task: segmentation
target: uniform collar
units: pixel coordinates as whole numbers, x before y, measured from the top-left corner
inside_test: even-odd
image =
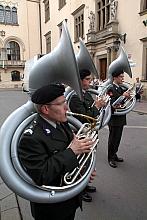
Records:
[[[112,83],[117,87],[121,87],[119,85],[114,82]]]
[[[42,118],[48,123],[54,127],[55,129],[56,127],[56,123],[48,119],[47,119],[41,115],[40,114],[41,118]]]

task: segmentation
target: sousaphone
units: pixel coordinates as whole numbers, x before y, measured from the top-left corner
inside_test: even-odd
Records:
[[[14,111],[5,121],[2,126],[0,132],[0,170],[1,176],[3,180],[9,188],[17,194],[26,199],[34,202],[43,203],[54,203],[59,202],[70,199],[76,195],[84,189],[89,181],[90,176],[95,166],[95,157],[93,157],[93,161],[91,161],[90,166],[82,177],[72,185],[60,187],[48,186],[48,188],[41,187],[36,185],[33,181],[27,174],[22,166],[19,161],[17,153],[17,149],[19,140],[24,130],[30,123],[35,118],[36,112],[33,104],[29,99],[28,102],[19,108]],[[29,91],[30,95],[37,89],[50,83],[57,82],[62,82],[66,84],[71,86],[77,93],[82,100],[82,92],[80,84],[78,68],[76,59],[74,54],[72,45],[66,24],[67,23],[63,22],[62,33],[59,43],[55,49],[49,54],[45,55],[39,59],[31,70],[29,77]],[[74,118],[70,117],[68,121],[79,129],[81,125],[79,121]]]
[[[128,74],[131,79],[132,77],[132,73],[130,65],[126,54],[123,48],[124,47],[121,47],[119,56],[118,57],[118,58],[111,63],[108,70],[108,80],[111,84],[112,82],[112,74],[115,73],[122,73],[124,72]],[[124,84],[120,85],[132,93],[130,98],[129,99],[125,99],[125,97],[121,96],[117,99],[115,103],[118,103],[122,101],[122,100],[124,101],[123,108],[121,108],[115,109],[114,115],[123,115],[129,113],[134,107],[136,103],[135,93],[134,88],[135,87],[127,83],[122,83]]]
[[[87,49],[84,42],[83,42],[81,38],[79,38],[80,45],[79,48],[80,48],[78,54],[76,54],[76,58],[79,70],[86,69],[90,71],[94,77],[99,78],[99,74],[91,57],[88,50]],[[105,107],[100,109],[100,113],[99,117],[97,121],[97,125],[96,125],[95,129],[98,130],[104,127],[108,122],[111,116],[111,109],[109,99],[107,99],[107,103]],[[94,95],[97,96],[104,96],[106,92],[106,87],[103,87],[101,91],[101,92],[95,89],[89,89],[89,92]],[[71,87],[67,87],[65,94],[68,103],[69,103],[72,96],[75,92]]]

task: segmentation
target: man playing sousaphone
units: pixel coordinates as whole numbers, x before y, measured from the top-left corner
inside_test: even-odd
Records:
[[[95,100],[94,100],[92,96],[88,90],[90,88],[92,77],[91,72],[87,69],[82,69],[78,72],[80,73],[80,77],[84,100],[83,101],[81,100],[80,99],[77,94],[73,94],[70,100],[69,106],[71,111],[75,113],[82,114],[95,118],[99,115],[100,112],[99,111],[100,108],[106,105],[105,100],[102,99],[104,98],[99,98]],[[89,202],[93,201],[92,200],[92,197],[88,194],[91,192],[96,192],[96,187],[89,185],[88,185],[84,191],[82,196],[84,201]],[[74,116],[83,123],[89,123],[89,121],[87,119],[80,116]]]
[[[32,101],[35,105],[36,109],[38,113],[36,118],[28,128],[24,132],[19,144],[18,151],[19,157],[22,164],[26,169],[27,172],[36,184],[40,186],[45,185],[56,186],[60,186],[62,178],[66,172],[70,172],[79,165],[77,155],[89,152],[94,143],[92,139],[87,137],[83,139],[79,140],[73,133],[68,125],[66,113],[68,108],[64,94],[65,90],[63,85],[55,84],[50,84],[39,89],[35,91],[31,98]],[[32,214],[35,220],[74,220],[75,213],[77,208],[81,205],[81,198],[79,194],[70,199],[63,198],[67,201],[65,201],[54,203],[41,203],[31,202],[31,208]]]
[[[108,93],[111,98],[112,114],[109,122],[108,123],[109,129],[108,148],[108,161],[110,166],[114,168],[118,167],[117,166],[116,162],[123,162],[123,158],[119,158],[117,155],[118,150],[121,139],[122,134],[124,125],[126,125],[126,114],[122,115],[117,115],[113,114],[115,110],[115,109],[124,107],[123,106],[123,100],[119,102],[116,102],[117,99],[121,96],[122,96],[125,98],[129,98],[130,96],[130,92],[126,90],[128,89],[121,86],[124,81],[124,74],[123,70],[120,70],[119,68],[119,70],[112,73],[113,81],[112,87],[108,90]]]

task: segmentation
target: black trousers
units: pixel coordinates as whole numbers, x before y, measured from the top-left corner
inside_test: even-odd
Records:
[[[32,215],[35,220],[74,220],[77,207],[77,205],[71,203],[71,207],[70,204],[68,207],[68,205],[64,207],[64,202],[51,204],[42,204],[32,203],[31,201],[31,211]]]
[[[115,158],[116,157],[116,153],[118,152],[119,145],[121,140],[123,128],[123,126],[109,126],[109,131],[108,146],[108,161],[109,161]]]
[[[135,97],[137,98],[135,99],[140,101],[141,97],[141,95],[137,93]]]
[[[75,216],[75,213],[71,214],[68,216],[64,218],[57,216],[59,217],[51,217],[53,216],[49,217],[45,217],[43,216],[40,218],[35,218],[35,220],[61,220],[59,219],[64,220],[74,220]]]

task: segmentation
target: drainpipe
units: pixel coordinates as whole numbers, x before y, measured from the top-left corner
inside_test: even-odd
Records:
[[[40,54],[42,54],[42,31],[41,18],[41,7],[40,0],[39,1],[39,28],[40,42]]]

